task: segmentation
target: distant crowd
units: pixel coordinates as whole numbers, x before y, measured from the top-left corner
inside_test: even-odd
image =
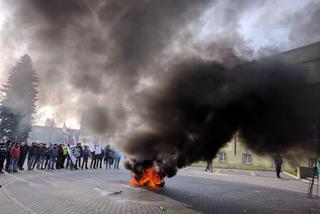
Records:
[[[0,174],[4,170],[9,173],[16,172],[23,170],[26,162],[27,170],[40,170],[68,169],[72,170],[85,169],[89,169],[103,168],[104,164],[106,169],[119,169],[119,165],[121,158],[121,154],[110,147],[109,145],[104,148],[98,145],[93,145],[89,147],[86,145],[83,146],[79,143],[74,146],[59,144],[54,144],[46,145],[48,144],[34,142],[30,145],[25,143],[19,144],[8,140],[5,142],[0,141]],[[88,166],[89,157],[91,161]]]

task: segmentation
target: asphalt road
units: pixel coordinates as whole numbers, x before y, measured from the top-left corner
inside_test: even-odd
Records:
[[[116,170],[106,171],[105,169],[72,171],[66,170],[22,172],[13,174],[0,175],[0,183],[4,185],[0,189],[0,214],[33,213],[87,213],[195,213],[221,213],[225,214],[234,213],[288,213],[292,214],[299,213],[320,213],[320,200],[306,197],[307,183],[288,177],[281,179],[274,178],[274,174],[270,172],[215,170],[215,173],[206,173],[200,168],[190,167],[180,171],[174,178],[167,179],[165,188],[154,190],[133,187],[128,184],[130,178],[127,170]]]

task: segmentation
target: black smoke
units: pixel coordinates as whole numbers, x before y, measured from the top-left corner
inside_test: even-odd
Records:
[[[139,160],[155,160],[160,161],[162,166],[169,172],[167,176],[173,176],[177,169],[197,161],[213,159],[219,150],[237,133],[251,150],[261,154],[270,154],[278,152],[284,153],[290,149],[300,149],[311,152],[316,148],[315,138],[320,132],[319,122],[320,100],[320,85],[311,83],[306,67],[296,65],[292,65],[270,60],[262,60],[249,63],[245,62],[231,68],[215,62],[191,59],[172,68],[156,87],[149,88],[137,95],[136,100],[137,111],[144,123],[139,127],[128,137],[124,147],[126,152]],[[134,162],[129,165],[129,169],[140,167],[144,162]]]
[[[85,109],[93,109],[90,126],[95,132],[101,133],[108,131],[110,127],[123,127],[115,133],[121,137],[122,147],[132,159],[130,169],[140,168],[155,163],[160,164],[171,177],[177,169],[195,161],[213,158],[219,149],[237,133],[250,148],[260,153],[282,152],[295,147],[312,150],[314,137],[318,132],[318,84],[310,84],[307,70],[303,67],[264,60],[251,63],[243,62],[238,56],[250,58],[252,50],[248,50],[246,39],[240,33],[240,20],[244,20],[256,11],[263,14],[256,24],[271,30],[278,26],[272,18],[272,11],[265,0],[243,2],[215,0],[96,0],[26,0],[20,1],[8,0],[15,10],[12,29],[5,44],[15,43],[15,38],[26,37],[29,48],[35,58],[40,84],[39,104],[54,107],[57,116],[62,118]],[[294,14],[283,22],[295,36],[294,40],[312,41],[318,38],[317,30],[319,3],[313,3],[300,13]],[[200,19],[210,8],[215,10],[209,18],[218,24],[207,27],[212,31],[212,38],[201,41],[203,30]],[[152,79],[152,86],[140,86],[140,81]],[[132,117],[139,119],[134,126],[127,125]],[[117,113],[105,113],[106,109],[115,109]],[[297,38],[298,32],[303,32],[301,37]],[[313,14],[303,22],[309,13]],[[190,56],[203,59],[189,59]],[[220,62],[211,62],[212,58]],[[308,30],[303,26],[311,26]]]

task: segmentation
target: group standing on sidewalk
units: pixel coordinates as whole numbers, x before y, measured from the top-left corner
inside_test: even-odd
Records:
[[[27,160],[27,170],[50,170],[68,168],[72,170],[83,169],[89,169],[88,164],[88,159],[91,157],[90,169],[102,168],[102,164],[106,163],[106,169],[111,169],[112,164],[114,169],[119,169],[119,163],[121,159],[121,154],[117,151],[113,150],[109,145],[103,148],[99,145],[96,145],[90,148],[86,145],[82,146],[80,142],[75,146],[59,144],[48,144],[34,142],[30,145],[23,143],[19,144],[6,139],[6,141],[0,141],[0,174],[4,170],[9,173],[15,173],[24,170],[24,165]]]

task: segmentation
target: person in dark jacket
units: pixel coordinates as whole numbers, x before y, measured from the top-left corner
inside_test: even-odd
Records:
[[[7,154],[7,148],[4,142],[1,141],[0,144],[0,173],[3,173],[4,162]]]
[[[92,167],[95,168],[97,167],[95,167],[96,163],[96,158],[95,151],[91,151],[91,160],[90,169],[92,169]]]
[[[46,144],[44,148],[45,148],[45,155],[44,164],[43,168],[40,169],[46,169],[47,167],[48,165],[49,167],[50,153],[50,149],[52,148],[52,144],[51,145],[50,143],[49,148]]]
[[[111,148],[110,145],[108,145],[105,150],[105,155],[106,169],[109,169],[107,168],[111,169],[112,164],[113,166],[114,158],[114,152]]]
[[[36,151],[35,156],[35,158],[33,164],[32,169],[34,169],[39,161],[40,161],[40,153],[41,145],[42,144],[38,143],[37,142],[36,147],[35,153]]]
[[[45,147],[45,152],[44,167],[41,169],[45,169],[49,168],[50,164],[50,152],[53,146],[51,142],[48,147],[46,144]]]
[[[44,160],[45,161],[47,156],[46,151],[47,148],[46,148],[45,144],[41,144],[41,145],[38,151],[38,155],[37,156],[39,157],[37,163],[37,168],[38,170],[43,169],[44,164]]]
[[[27,162],[28,168],[28,170],[32,170],[33,169],[33,165],[35,161],[37,152],[37,148],[38,150],[36,143],[34,142],[33,141],[30,147],[29,145],[28,160],[28,164]]]
[[[26,143],[22,143],[20,147],[20,156],[17,164],[19,169],[20,170],[24,170],[23,166],[25,162],[26,157],[28,152],[28,145]]]
[[[48,169],[52,169],[53,170],[57,160],[58,154],[58,149],[57,144],[54,144],[52,148],[49,151],[50,156],[49,160]]]
[[[88,164],[88,158],[90,154],[90,152],[87,145],[85,145],[82,153],[83,159],[81,168],[82,170],[85,164],[85,169],[88,169],[87,162]]]
[[[209,171],[212,173],[213,171],[213,159],[209,159],[206,161],[207,165],[205,170],[206,172]]]
[[[83,156],[83,149],[80,142],[79,144],[78,142],[78,145],[80,153],[80,157],[78,159],[78,163],[80,169],[81,166],[81,159]]]
[[[63,168],[63,162],[62,164],[63,160],[63,149],[62,144],[59,144],[58,147],[58,155],[57,160],[56,169],[60,169]]]
[[[7,151],[6,158],[5,171],[9,172],[7,171],[9,171],[10,163],[10,153],[12,146],[12,144],[10,140],[7,140],[6,145]]]
[[[97,167],[98,167],[102,168],[102,164],[105,154],[105,152],[102,148],[101,153],[98,158],[98,162]]]
[[[20,155],[20,148],[19,144],[15,143],[14,143],[10,151],[10,163],[9,172],[17,172],[17,163],[19,159]]]
[[[274,161],[276,168],[276,172],[277,178],[281,178],[280,174],[282,166],[283,160],[282,162],[282,158],[280,154],[281,153],[277,153],[274,159]]]

